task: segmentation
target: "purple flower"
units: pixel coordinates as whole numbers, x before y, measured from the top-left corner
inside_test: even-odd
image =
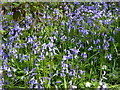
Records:
[[[108,59],[108,60],[112,60],[112,54],[110,54],[104,57]]]
[[[78,70],[81,75],[86,71]]]
[[[88,49],[88,51],[91,51],[93,47],[94,46],[90,46]]]
[[[48,45],[50,48],[54,47],[54,46],[53,42],[49,42]]]
[[[74,2],[75,5],[79,5],[81,3],[79,2]]]
[[[30,27],[27,23],[26,26],[26,30],[30,29]]]
[[[61,38],[61,40],[65,41],[67,38],[65,35],[62,35]]]
[[[46,49],[47,47],[46,43],[45,43],[42,45],[43,49]]]
[[[79,49],[76,49],[76,47],[72,49],[70,49],[73,53],[74,54],[78,54],[79,51],[80,53]]]
[[[74,85],[71,85],[72,90],[73,89],[76,89],[78,87]]]
[[[56,72],[56,75],[58,75],[58,69]]]
[[[87,22],[89,24],[90,24],[94,22],[90,19],[88,19]]]
[[[72,81],[73,80],[69,81],[69,84],[72,85]]]
[[[28,35],[27,42],[27,43],[31,43],[32,44],[33,43],[33,39],[29,36]]]
[[[69,59],[68,56],[63,56],[63,59],[61,60],[65,60]]]
[[[59,14],[59,10],[54,9],[54,12],[58,15]]]
[[[110,41],[114,42],[115,41],[113,37],[111,35],[108,41]]]
[[[93,81],[95,81],[95,79],[90,79]]]
[[[105,40],[104,45],[104,50],[108,50],[109,45],[110,46],[108,42]]]
[[[97,39],[94,43],[94,44],[98,44],[100,41],[100,39]]]
[[[44,60],[45,58],[44,54],[40,53],[42,54],[38,57],[42,58],[39,60]]]
[[[27,75],[29,71],[28,67],[25,67],[24,72],[25,73],[27,73]]]
[[[69,59],[72,59],[72,54],[70,54],[66,57]]]
[[[61,78],[62,77],[63,77],[67,76],[63,73],[60,73]]]
[[[30,71],[33,72],[37,69],[35,68],[34,68]]]
[[[69,73],[70,76],[72,76],[76,74],[75,70],[73,69],[71,69]]]
[[[49,77],[52,77],[53,76],[52,72],[50,72]]]
[[[65,25],[65,22],[63,21],[62,20],[61,25]]]
[[[89,34],[88,31],[89,30],[86,30],[82,29],[84,30],[80,30],[78,31],[83,33],[82,34],[83,36]]]
[[[56,83],[62,83],[62,81],[56,81]]]
[[[52,17],[49,15],[48,14],[46,18],[49,19]]]
[[[37,80],[36,80],[33,78],[35,77],[31,78],[29,82],[31,85],[38,84]]]
[[[117,31],[120,31],[120,28],[118,28]]]
[[[82,53],[81,56],[83,56],[84,59],[88,58],[87,57],[87,56],[86,52]]]

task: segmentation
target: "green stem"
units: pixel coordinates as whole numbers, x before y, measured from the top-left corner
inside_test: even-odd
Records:
[[[67,88],[67,83],[66,82],[65,75],[64,77],[64,88]]]

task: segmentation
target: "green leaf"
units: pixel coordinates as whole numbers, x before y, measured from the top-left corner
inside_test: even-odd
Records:
[[[7,31],[1,30],[0,31],[2,33],[6,32]]]
[[[13,17],[14,20],[20,20],[21,16],[21,13],[19,11],[15,11],[17,12],[14,12]]]
[[[7,20],[11,21],[12,19],[12,15],[4,15],[5,18],[7,18]]]

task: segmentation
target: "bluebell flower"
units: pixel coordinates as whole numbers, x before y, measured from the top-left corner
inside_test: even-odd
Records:
[[[49,15],[47,15],[46,18],[49,19],[52,17]]]
[[[90,46],[88,49],[88,51],[91,51],[93,48],[93,46]]]
[[[76,55],[77,54],[80,52],[78,48],[77,50],[76,47],[72,49],[70,49],[73,53],[74,54]]]
[[[25,66],[24,73],[28,74],[29,70],[29,69],[30,68],[26,67]]]
[[[36,67],[32,69],[31,72],[31,73],[35,71],[36,69]]]
[[[90,24],[94,22],[90,19],[88,19],[87,22],[89,24]]]
[[[51,73],[50,71],[49,77],[52,77],[53,75],[52,71]]]
[[[66,76],[65,73],[60,73],[61,78],[62,77],[65,77]]]
[[[31,43],[32,44],[33,43],[33,39],[29,36],[28,35],[27,42],[27,43]]]
[[[79,30],[79,32],[82,32],[82,36],[89,34],[88,31],[89,30]]]
[[[43,50],[44,49],[46,49],[48,45],[45,43],[42,45]]]
[[[95,56],[94,58],[94,62],[98,61],[97,60]]]
[[[69,84],[72,85],[72,81],[73,80],[69,81]]]
[[[8,72],[7,73],[8,77],[12,77],[12,73],[10,71]]]
[[[30,27],[27,23],[26,26],[26,30],[30,29]]]
[[[113,37],[111,35],[108,41],[110,41],[114,42],[115,41]]]
[[[117,31],[120,31],[120,28],[118,28]]]
[[[45,58],[44,54],[40,53],[42,54],[38,57],[42,57],[41,58],[40,60],[44,60]]]
[[[112,54],[110,54],[104,57],[108,59],[108,60],[112,60]]]
[[[30,88],[33,88],[33,85],[38,84],[37,80],[35,80],[34,76],[31,80],[30,78],[29,84],[30,82]]]
[[[81,75],[86,71],[79,70],[78,71]]]
[[[74,76],[76,73],[74,69],[70,69],[69,75],[72,76]]]
[[[19,43],[17,43],[13,46],[16,48],[20,48]]]
[[[63,56],[63,59],[61,60],[65,60],[69,59],[68,56]]]
[[[95,49],[100,49],[102,47],[99,45],[95,47],[97,48]]]
[[[73,89],[76,89],[78,87],[74,85],[71,85],[72,90]]]
[[[87,56],[86,52],[82,53],[81,56],[83,56],[84,59],[88,58],[87,57]]]
[[[54,12],[58,15],[59,14],[59,10],[54,9]]]
[[[61,40],[65,41],[67,38],[65,35],[62,35],[61,38]]]
[[[65,22],[63,21],[62,20],[61,25],[65,25]]]
[[[108,42],[106,42],[108,41],[104,42],[104,50],[108,50],[109,45],[110,46]]]
[[[50,41],[47,45],[48,46],[51,48],[55,46],[55,44],[54,43]]]
[[[56,74],[58,77],[58,70],[56,70]]]
[[[94,44],[98,44],[100,41],[100,39],[97,39],[94,43]]]
[[[69,9],[67,5],[65,5],[64,10],[68,10]]]
[[[37,36],[32,35],[31,39],[32,38],[34,40],[38,39],[35,37]]]
[[[81,3],[79,2],[74,2],[75,5],[79,5]]]
[[[56,81],[56,83],[62,83],[62,81]]]

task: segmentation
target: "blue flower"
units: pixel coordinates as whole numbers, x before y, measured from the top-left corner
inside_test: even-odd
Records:
[[[62,83],[62,81],[56,81],[56,83]]]
[[[69,59],[68,56],[63,56],[63,59],[61,60],[65,60]]]
[[[74,2],[75,5],[79,5],[81,3],[79,2]]]
[[[65,22],[63,21],[62,20],[61,25],[65,25]]]
[[[86,71],[78,70],[81,75]]]
[[[87,56],[86,52],[82,53],[81,56],[83,56],[84,59],[88,58],[87,57]]]
[[[74,54],[76,55],[77,54],[80,52],[78,48],[77,50],[76,47],[72,49],[70,49],[73,53]]]
[[[104,50],[108,50],[109,45],[110,46],[108,42],[105,40],[104,43]]]
[[[93,47],[94,46],[90,46],[88,49],[88,51],[91,51]]]
[[[94,43],[94,44],[98,44],[100,41],[100,39],[97,39]]]
[[[108,59],[108,60],[112,60],[112,54],[110,54],[104,57]]]

